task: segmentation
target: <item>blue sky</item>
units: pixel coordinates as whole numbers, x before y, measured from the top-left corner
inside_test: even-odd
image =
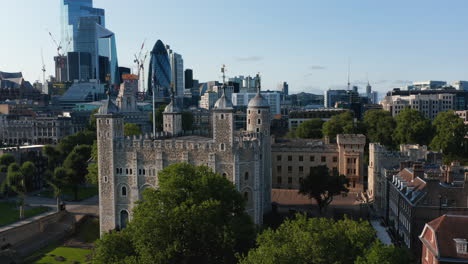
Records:
[[[288,81],[293,92],[305,91],[319,93],[328,88],[344,87],[346,85],[348,57],[351,61],[351,82],[362,87],[367,75],[375,89],[382,92],[409,82],[433,79],[450,81],[468,79],[468,1],[460,0],[441,1],[437,0],[398,0],[386,1],[364,0],[281,0],[240,0],[232,1],[196,0],[132,0],[94,0],[94,6],[106,9],[106,26],[117,34],[119,62],[122,66],[133,66],[133,54],[137,52],[143,40],[147,40],[146,49],[150,49],[158,38],[184,56],[185,67],[194,69],[195,78],[205,81],[220,79],[220,66],[225,63],[228,69],[227,76],[263,74],[263,89],[276,89],[277,82]],[[55,49],[47,33],[51,31],[60,40],[60,0],[11,0],[0,16],[2,35],[0,45],[0,71],[22,71],[29,81],[41,79],[41,48],[46,62],[47,74],[52,74]]]

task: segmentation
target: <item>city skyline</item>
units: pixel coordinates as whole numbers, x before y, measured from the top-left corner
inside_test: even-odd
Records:
[[[137,0],[130,6],[123,6],[109,0],[94,0],[94,7],[106,9],[106,23],[116,34],[120,66],[133,67],[133,54],[138,52],[142,41],[146,39],[145,50],[149,50],[159,38],[184,57],[184,67],[194,69],[194,78],[202,81],[221,80],[219,69],[222,64],[228,65],[227,76],[263,74],[263,89],[275,90],[278,83],[285,81],[289,82],[291,93],[302,92],[320,93],[329,88],[346,88],[349,58],[351,62],[351,83],[360,86],[360,92],[364,92],[367,74],[373,89],[382,93],[412,81],[421,81],[431,79],[447,81],[464,80],[467,72],[464,62],[468,57],[465,49],[468,39],[462,18],[468,4],[462,1],[443,3],[436,1],[413,1],[409,3],[394,1],[387,3],[330,1],[326,3],[315,1],[298,1],[295,6],[278,1],[268,1],[223,3],[207,0],[195,3],[184,1],[172,2]],[[41,80],[41,48],[43,52],[48,76],[54,74],[53,59],[55,48],[47,32],[50,31],[60,40],[60,1],[49,1],[45,4],[34,1],[19,0],[9,5],[10,12],[22,15],[24,19],[15,21],[15,26],[6,27],[7,42],[0,43],[0,70],[11,72],[22,71],[28,81]],[[0,20],[5,25],[12,24],[11,17],[3,16]]]

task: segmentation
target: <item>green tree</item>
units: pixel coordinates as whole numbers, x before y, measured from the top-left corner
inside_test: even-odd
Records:
[[[112,232],[104,234],[102,238],[96,241],[95,244],[96,249],[93,255],[93,263],[107,263],[120,264],[131,263],[140,263],[136,262],[137,253],[133,245],[132,237],[130,233],[126,231],[118,232],[112,231]],[[146,262],[139,262],[144,263]]]
[[[235,253],[245,253],[253,244],[255,236],[255,228],[250,218],[245,211],[245,202],[242,196],[228,179],[215,173],[205,166],[197,167],[188,164],[182,163],[172,165],[159,172],[159,190],[149,189],[145,190],[143,198],[133,210],[133,219],[122,232],[130,237],[126,240],[132,244],[121,263],[130,263],[135,260],[139,263],[236,263]],[[100,264],[107,263],[114,263],[111,254],[116,251],[119,243],[112,238],[116,233],[111,233],[104,239],[97,243],[96,254],[99,258],[94,263]],[[131,254],[132,248],[134,249],[134,255]]]
[[[432,135],[432,130],[430,121],[420,112],[418,110],[409,108],[405,108],[395,117],[396,127],[394,131],[393,138],[394,142],[398,144],[415,144],[426,145],[430,142]]]
[[[16,163],[11,163],[8,168],[7,176],[6,178],[5,185],[2,185],[2,189],[6,187],[10,189],[18,195],[18,202],[20,209],[20,219],[24,219],[24,208],[25,198],[27,191],[27,181],[31,179],[34,175],[36,171],[35,165],[31,162],[25,162],[21,167]],[[4,190],[1,191],[4,192]]]
[[[63,164],[63,167],[68,171],[67,176],[67,182],[68,186],[72,188],[74,193],[74,199],[78,201],[78,191],[79,185],[84,183],[87,172],[88,174],[87,167],[87,163],[90,158],[91,152],[91,147],[87,145],[79,145],[74,148],[72,152],[68,155]]]
[[[300,124],[296,129],[294,133],[295,137],[300,138],[314,138],[314,139],[318,138],[322,138],[322,127],[324,123],[321,119],[318,118],[314,119],[308,120]]]
[[[9,165],[15,162],[15,157],[11,154],[2,154],[4,155],[0,156],[0,173],[6,173]]]
[[[280,263],[285,264],[308,263],[320,264],[339,263],[353,263],[356,258],[364,254],[367,249],[375,240],[375,232],[369,223],[365,221],[358,222],[348,219],[336,221],[324,218],[312,218],[308,219],[305,215],[298,214],[295,220],[286,220],[277,230],[267,229],[257,237],[257,248],[250,250],[247,256],[240,258],[240,264],[273,264]]]
[[[70,177],[68,172],[65,168],[61,167],[57,167],[53,172],[54,173],[47,173],[46,180],[47,184],[48,184],[53,188],[54,192],[54,196],[56,200],[57,211],[60,211],[60,207],[61,195],[63,191],[67,186],[68,184],[67,182],[69,178]]]
[[[463,144],[467,131],[466,127],[462,119],[455,115],[454,111],[450,110],[451,111],[442,112],[438,114],[433,122],[433,126],[435,131],[435,135],[431,142],[430,146],[433,150],[437,151],[441,151],[445,154],[459,154],[464,152]]]
[[[366,131],[366,135],[370,143],[379,143],[386,146],[392,147],[395,145],[392,138],[392,135],[395,129],[396,123],[390,112],[383,110],[370,110],[365,113],[364,118],[364,124]]]
[[[329,137],[331,140],[335,139],[338,134],[351,134],[360,132],[359,128],[360,124],[354,122],[354,118],[353,113],[348,111],[334,116],[328,121],[323,124],[322,131],[324,135]]]
[[[91,184],[98,184],[98,156],[97,141],[95,141],[92,147],[91,154],[91,156],[92,162],[89,163],[87,168],[88,172],[86,176],[86,181]]]
[[[190,131],[193,129],[193,125],[194,119],[193,114],[190,112],[183,112],[182,115],[182,127],[183,131]]]
[[[91,146],[96,139],[96,132],[87,130],[84,130],[72,135],[63,138],[57,146],[57,150],[60,152],[63,157],[67,157],[77,145],[87,145]]]
[[[124,126],[124,136],[130,136],[141,135],[142,133],[140,126],[136,124],[129,123],[125,123]]]
[[[382,244],[379,240],[376,240],[363,256],[358,256],[357,260],[353,263],[358,264],[408,264],[412,262],[411,254],[408,249],[395,247],[396,246],[386,246]]]
[[[47,167],[52,173],[54,169],[62,163],[65,157],[54,147],[50,145],[45,145],[47,146],[44,146],[42,151],[47,158],[48,160],[48,167]]]
[[[163,113],[165,109],[166,105],[162,105],[157,109],[156,110],[155,116],[156,122],[156,130],[158,131],[162,131],[163,129]],[[149,114],[150,118],[150,122],[153,123],[153,114],[152,112]]]
[[[312,199],[316,201],[319,208],[320,214],[333,200],[334,196],[344,193],[348,193],[349,189],[347,188],[349,181],[344,175],[339,175],[337,171],[334,171],[330,173],[328,167],[322,165],[320,166],[312,167],[309,175],[301,181],[300,186],[299,193],[307,196]]]
[[[99,110],[99,108],[95,109],[94,109],[91,114],[88,122],[87,129],[91,131],[93,131],[95,132],[97,128],[96,125],[96,119],[95,115]]]

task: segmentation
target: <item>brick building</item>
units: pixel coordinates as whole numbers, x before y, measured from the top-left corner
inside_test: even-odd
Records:
[[[468,253],[467,249],[468,245],[468,216],[454,215],[447,215],[447,214],[437,218],[426,224],[419,238],[422,243],[422,249],[421,264],[438,264],[461,263],[468,263]]]
[[[387,221],[403,243],[417,255],[421,254],[421,242],[418,237],[423,229],[425,224],[435,218],[444,214],[468,215],[468,173],[465,172],[466,168],[454,163],[450,166],[424,166],[420,163],[408,162],[403,162],[399,171],[395,171],[396,173],[389,179],[388,190],[388,204]]]
[[[350,186],[352,190],[363,191],[363,157],[365,142],[366,140],[364,135],[344,134],[337,136],[337,144],[331,144],[322,140],[292,139],[277,139],[272,145],[272,184],[273,188],[288,189],[299,189],[300,181],[310,173],[311,167],[322,165],[326,165],[330,170],[334,170],[346,176],[350,181]]]

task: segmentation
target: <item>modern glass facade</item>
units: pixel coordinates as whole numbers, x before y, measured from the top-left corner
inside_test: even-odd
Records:
[[[93,8],[93,0],[62,0],[61,11],[61,35],[62,37],[61,42],[65,52],[72,51],[76,51],[76,40],[78,33],[78,27],[80,22],[80,18],[85,17],[89,17],[93,16],[98,17],[98,23],[103,26],[105,26],[105,13],[104,9]]]
[[[62,45],[66,50],[66,43],[70,42],[69,50],[82,53],[89,53],[91,56],[91,73],[88,78],[91,79],[98,79],[102,82],[109,82],[112,84],[120,84],[120,78],[118,72],[118,65],[116,45],[115,34],[105,28],[105,13],[104,9],[92,8],[93,3],[92,0],[62,0]],[[81,71],[80,69],[69,69],[69,71]]]
[[[148,94],[152,96],[153,90],[155,93],[155,97],[160,98],[166,98],[170,96],[171,73],[171,66],[166,48],[162,41],[158,40],[154,46],[153,50],[151,52],[151,56],[148,75]]]

